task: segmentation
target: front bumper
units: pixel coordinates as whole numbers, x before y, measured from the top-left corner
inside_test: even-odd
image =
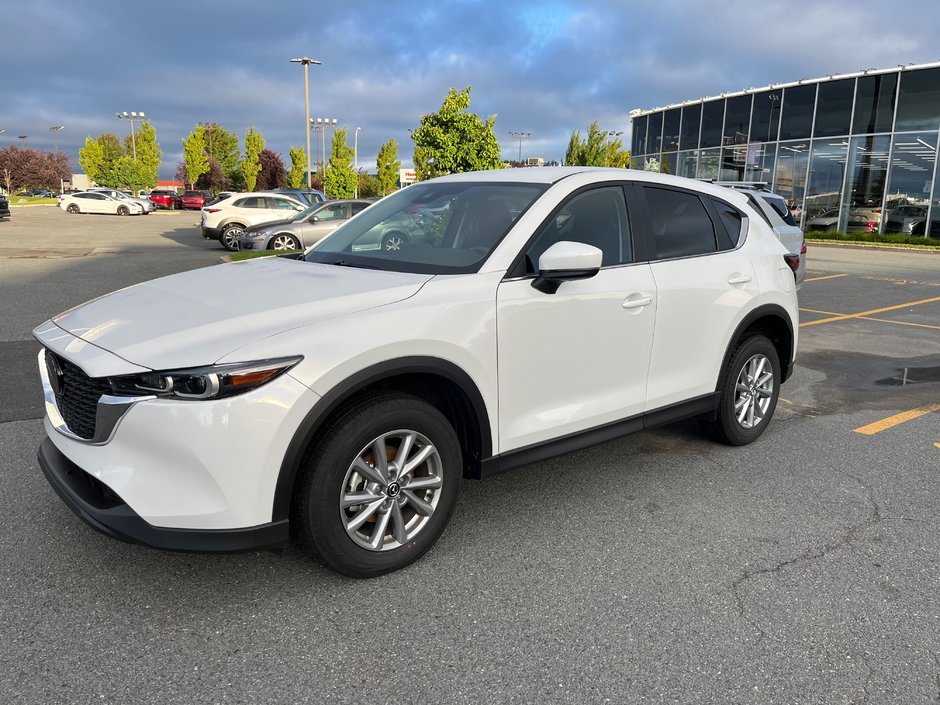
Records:
[[[171,529],[153,526],[133,511],[120,497],[68,459],[54,444],[49,437],[41,443],[38,455],[39,464],[49,483],[69,508],[91,527],[104,534],[120,540],[166,550],[192,552],[238,552],[278,548],[287,544],[289,537],[288,520],[284,520],[246,528],[221,530]]]

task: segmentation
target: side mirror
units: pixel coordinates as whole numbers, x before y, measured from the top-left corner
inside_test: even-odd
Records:
[[[319,220],[319,216],[315,215],[314,215],[309,218],[309,222],[314,223],[318,222]]]
[[[555,294],[562,282],[590,278],[597,274],[602,264],[603,253],[599,248],[583,243],[568,241],[561,241],[548,248],[539,258],[539,273],[532,283],[533,287],[546,294]]]

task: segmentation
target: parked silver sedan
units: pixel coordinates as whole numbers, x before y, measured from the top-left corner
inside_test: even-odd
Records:
[[[312,205],[291,219],[265,223],[245,229],[238,238],[239,250],[261,250],[268,249],[280,251],[306,249],[330,234],[349,219],[371,205],[373,201],[366,199],[338,199]]]

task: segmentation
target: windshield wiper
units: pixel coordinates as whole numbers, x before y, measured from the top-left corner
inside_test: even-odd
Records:
[[[321,263],[332,265],[340,266],[357,268],[374,269],[379,269],[376,266],[352,262],[344,260],[336,260],[334,261],[326,261]]]

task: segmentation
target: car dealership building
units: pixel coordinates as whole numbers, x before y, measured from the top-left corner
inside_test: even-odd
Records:
[[[702,179],[760,182],[785,197],[804,229],[873,232],[899,232],[940,238],[940,176],[937,169],[940,126],[940,63],[927,65],[911,65],[772,85],[688,101],[651,110],[632,110],[632,166]]]

